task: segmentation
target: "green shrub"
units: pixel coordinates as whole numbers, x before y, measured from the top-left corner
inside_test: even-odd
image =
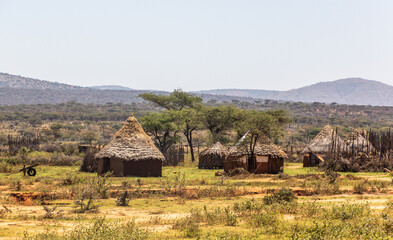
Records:
[[[362,194],[368,190],[366,189],[368,189],[366,185],[367,181],[368,180],[364,181],[363,181],[354,185],[354,193],[361,194]]]
[[[92,179],[89,185],[94,189],[97,194],[99,198],[104,199],[108,198],[108,192],[111,187],[111,182],[109,179],[109,177],[113,174],[109,172],[107,173],[106,173],[102,176],[98,176]]]
[[[226,207],[225,210],[225,221],[227,226],[234,226],[238,223],[237,216],[237,215],[232,212],[229,208],[230,207]]]
[[[4,161],[1,161],[0,164],[0,173],[9,173],[16,172],[17,170],[15,166],[11,164]]]
[[[359,219],[360,217],[369,216],[370,214],[370,207],[368,203],[361,204],[353,203],[343,203],[339,204],[336,204],[329,209],[327,211],[324,217],[326,219],[330,218],[331,219],[349,220],[354,219]]]
[[[187,217],[185,218],[181,218],[176,220],[173,226],[173,229],[178,229],[183,231],[184,235],[184,237],[189,238],[194,238],[199,236],[201,231],[199,228],[198,221],[196,221],[191,217]]]
[[[319,194],[330,195],[339,194],[340,192],[340,188],[338,183],[330,179],[321,179],[317,181],[316,186],[312,189],[314,190],[314,194]]]
[[[238,203],[234,203],[233,208],[233,210],[237,212],[254,211],[259,211],[262,209],[262,205],[261,203],[256,201],[253,199],[246,199],[248,200]]]
[[[254,215],[253,215],[249,218],[248,219],[248,224],[252,227],[256,228],[263,227],[271,226],[275,226],[277,225],[279,221],[278,216],[276,213],[269,213],[261,212],[261,213]]]
[[[274,203],[281,202],[291,202],[295,200],[296,198],[296,196],[294,195],[292,190],[287,188],[283,188],[279,190],[280,191],[271,195],[265,196],[263,200],[266,205],[270,205]]]
[[[137,227],[134,221],[130,221],[125,223],[122,223],[118,221],[108,221],[103,218],[100,218],[91,225],[87,225],[81,224],[77,225],[73,230],[60,234],[57,233],[48,229],[43,233],[32,235],[25,232],[24,239],[35,240],[61,240],[94,239],[117,240],[139,240],[148,239],[151,234],[147,231]]]
[[[131,197],[130,193],[126,190],[122,192],[121,192],[117,198],[116,201],[116,205],[119,206],[128,206],[129,202],[131,198]]]
[[[185,229],[183,230],[184,234],[184,237],[189,238],[195,238],[199,236],[201,231],[198,224],[192,222],[188,222]]]
[[[59,216],[63,213],[62,212],[61,210],[56,211],[57,207],[58,206],[51,207],[43,205],[43,208],[45,212],[45,215],[42,217],[45,219],[54,219],[54,218]]]
[[[84,213],[89,211],[90,212],[95,212],[98,210],[98,206],[94,204],[95,198],[95,194],[96,194],[92,188],[91,187],[87,187],[82,189],[81,189],[78,195],[78,197],[74,202],[75,206],[75,210],[73,210],[77,213]]]

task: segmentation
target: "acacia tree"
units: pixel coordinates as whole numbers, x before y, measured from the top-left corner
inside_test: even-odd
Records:
[[[243,111],[242,116],[242,120],[237,123],[237,132],[239,138],[245,135],[245,139],[243,139],[242,145],[245,146],[250,156],[254,156],[256,146],[258,142],[265,143],[268,141],[268,138],[281,136],[283,133],[283,127],[287,124],[291,122],[291,120],[287,112],[282,110],[267,111],[263,112],[252,110]]]
[[[228,138],[225,135],[228,131],[234,128],[235,123],[241,119],[241,112],[238,108],[231,106],[219,106],[217,107],[207,107],[203,108],[202,120],[204,127],[208,129],[212,137],[212,141],[215,142],[219,141],[224,143],[228,142]]]
[[[201,117],[201,112],[197,109],[184,109],[180,111],[179,110],[179,114],[180,118],[178,119],[184,135],[186,138],[190,148],[191,158],[192,162],[194,162],[195,158],[193,146],[193,132],[199,128],[201,127],[201,122],[202,124]]]
[[[167,151],[172,145],[177,143],[179,139],[178,133],[180,130],[179,126],[176,124],[178,116],[175,111],[169,110],[171,111],[167,111],[155,113],[151,113],[146,115],[141,119],[144,130],[148,133],[153,136],[153,140],[162,153],[166,154]]]
[[[165,95],[159,95],[152,93],[148,93],[140,94],[139,97],[141,97],[145,100],[156,104],[159,106],[164,108],[168,110],[177,110],[179,111],[185,108],[196,108],[201,105],[202,101],[202,98],[198,97],[182,91],[181,89],[175,89],[171,94],[167,96]]]
[[[96,133],[91,131],[87,131],[83,132],[81,137],[83,141],[89,143],[91,146],[92,142],[92,141],[97,140],[98,137]]]
[[[193,132],[199,127],[200,117],[197,117],[199,111],[202,105],[202,98],[192,95],[183,91],[179,89],[175,89],[169,96],[162,95],[158,95],[151,93],[140,94],[139,96],[146,100],[154,103],[161,107],[167,109],[167,113],[171,115],[174,123],[181,127],[181,130],[186,138],[188,143],[190,147],[191,159],[194,163],[195,159],[192,141]]]

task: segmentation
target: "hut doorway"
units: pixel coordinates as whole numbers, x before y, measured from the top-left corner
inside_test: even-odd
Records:
[[[110,171],[110,159],[108,158],[104,158],[103,161],[103,173],[106,173]]]

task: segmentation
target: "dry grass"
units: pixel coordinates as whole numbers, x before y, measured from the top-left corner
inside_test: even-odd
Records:
[[[312,238],[323,232],[328,238],[343,239],[351,236],[362,239],[368,236],[379,238],[390,236],[393,211],[391,194],[393,190],[391,176],[385,173],[324,174],[315,169],[302,169],[299,164],[287,164],[283,175],[246,175],[242,177],[215,177],[215,170],[199,170],[196,166],[176,167],[164,167],[163,172],[164,178],[120,178],[112,177],[104,182],[94,174],[78,172],[78,167],[61,167],[39,166],[36,178],[24,177],[20,174],[6,175],[0,174],[1,179],[6,184],[0,184],[1,191],[0,206],[0,237],[23,237],[23,229],[28,228],[28,236],[38,239],[56,239],[76,233],[71,230],[76,226],[84,226],[78,230],[90,236],[96,220],[106,215],[105,226],[118,219],[120,226],[135,218],[135,229],[149,229],[148,238],[163,239],[193,238],[208,239],[219,239],[292,238],[297,239]],[[81,210],[81,205],[75,204],[75,200],[81,200],[82,189],[90,189],[94,192],[92,200],[98,211],[75,211],[76,206]],[[116,200],[126,190],[128,206],[117,206]],[[21,186],[20,191],[16,191],[14,183],[19,181]],[[363,233],[357,230],[360,224],[364,224]],[[285,197],[287,193],[293,193],[297,198]],[[358,190],[358,184],[363,184],[365,188]],[[86,205],[89,197],[82,199]],[[334,229],[342,231],[339,236]],[[284,186],[287,190],[280,193]],[[287,201],[281,199],[293,199]]]

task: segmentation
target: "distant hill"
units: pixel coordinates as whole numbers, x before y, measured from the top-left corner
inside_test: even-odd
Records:
[[[286,101],[309,102],[316,102],[348,104],[384,106],[393,106],[393,86],[392,86],[376,81],[359,78],[348,78],[329,82],[322,82],[300,88],[287,91],[252,90],[250,89],[222,89],[199,91],[197,93],[232,96],[247,97],[262,99],[282,100]]]
[[[342,104],[368,105],[381,106],[393,106],[393,86],[388,85],[380,82],[358,78],[349,78],[328,82],[323,82],[300,88],[287,91],[254,90],[248,89],[221,89],[191,92],[202,97],[204,101],[225,102],[239,101],[250,102],[260,101],[266,99],[281,101],[337,103]],[[135,103],[144,101],[138,95],[145,92],[151,92],[163,94],[168,94],[168,92],[151,90],[137,90],[115,85],[98,86],[87,88],[65,84],[41,80],[4,73],[0,73],[0,104],[5,105],[50,103],[61,103],[69,101],[74,101],[82,103],[92,103],[103,104],[108,102]]]
[[[118,85],[103,85],[101,86],[92,86],[88,88],[90,88],[100,90],[133,90],[133,89],[126,87]]]
[[[169,94],[168,92],[152,90],[136,90],[130,89],[120,86],[97,86],[100,88],[87,88],[59,83],[39,80],[20,76],[12,75],[5,73],[0,73],[0,105],[36,104],[44,104],[48,103],[52,104],[63,103],[70,101],[73,101],[81,103],[86,103],[103,104],[111,102],[114,103],[140,103],[145,101],[138,96],[140,93],[151,92],[158,94]],[[218,97],[213,95],[203,94],[197,94],[203,97],[206,101],[219,99],[218,102],[226,101],[231,102],[232,100],[253,102],[254,98],[249,98],[230,96],[226,96]]]
[[[11,88],[38,89],[82,89],[82,87],[65,84],[60,83],[41,80],[25,77],[15,75],[11,75],[6,73],[0,73],[0,88]]]

